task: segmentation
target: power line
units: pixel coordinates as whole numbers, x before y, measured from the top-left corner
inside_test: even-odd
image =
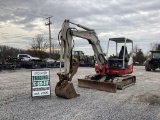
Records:
[[[34,37],[37,35],[33,35],[32,37],[30,35],[28,36],[29,35],[17,34],[13,34],[1,32],[0,33],[1,36],[0,37],[11,37],[9,36],[14,37],[29,37],[33,38]],[[43,38],[47,39],[49,38],[45,38],[47,37],[45,36],[49,34],[38,34],[43,36]],[[56,39],[58,38],[53,38]]]
[[[3,8],[2,7],[0,9],[8,10],[13,12],[16,12],[17,11],[21,13],[29,14],[29,15],[36,16],[36,17],[42,18],[43,22],[45,18],[44,17],[48,16],[48,14],[43,14],[44,13],[36,12],[42,15],[43,16],[37,15],[37,14],[33,14],[34,11],[33,10],[32,11],[29,11],[21,8],[18,9],[8,9],[8,6],[4,5],[5,7],[7,7],[7,8],[4,8],[4,7]],[[9,24],[9,23],[5,23],[4,25],[0,25],[0,26],[3,26],[7,24],[9,27],[16,27]],[[24,29],[23,27],[18,27]],[[2,33],[3,35],[7,33]],[[30,12],[32,12],[31,14]],[[22,9],[22,10],[21,9]],[[23,10],[24,10],[24,11]],[[27,11],[27,12],[26,11]],[[17,14],[17,13],[16,14]],[[3,19],[3,18],[2,18]],[[13,18],[12,19],[13,19]],[[6,27],[6,26],[5,26]],[[16,26],[17,27],[17,26]],[[21,36],[20,37],[21,37]]]
[[[29,11],[27,10],[22,8],[12,9],[8,9],[8,8],[12,8],[11,7],[4,5],[5,7],[2,8],[2,6],[0,9],[7,10],[14,12],[19,11],[17,12],[25,13],[26,15],[26,13],[30,15],[42,18],[44,18],[47,16],[51,16],[49,14],[45,14],[40,12],[36,12],[42,15],[41,16],[36,14],[34,14],[32,13],[36,11],[31,10],[33,11]],[[18,11],[18,9],[19,9],[19,10]],[[25,11],[22,11],[23,10]],[[42,17],[42,16],[43,16],[44,17]],[[6,7],[7,7],[7,8],[6,8]]]
[[[4,33],[0,33],[0,37],[11,38],[11,37],[14,38],[34,38],[36,36],[32,37],[34,36],[30,36],[19,34],[14,34]],[[44,38],[47,40],[45,37]],[[1,37],[1,35],[2,35],[2,36]]]
[[[12,36],[17,37],[15,36],[20,37],[31,37],[29,36],[28,36],[20,34],[15,34],[3,33],[0,32],[0,35],[7,36]]]

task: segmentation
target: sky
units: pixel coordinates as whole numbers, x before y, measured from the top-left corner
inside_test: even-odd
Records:
[[[23,49],[27,49],[31,48],[31,44],[35,36],[39,34],[44,36],[45,39],[48,39],[48,26],[45,25],[48,21],[47,17],[52,16],[51,21],[51,29],[52,43],[58,44],[58,34],[62,26],[64,20],[67,19],[77,24],[80,24],[88,27],[94,29],[97,34],[100,41],[101,46],[104,52],[108,51],[107,50],[107,45],[109,38],[122,37],[126,37],[133,40],[134,45],[137,45],[145,54],[149,51],[151,47],[151,43],[160,42],[160,4],[159,0],[134,0],[130,1],[124,0],[0,0],[0,45],[5,45],[17,48]],[[92,55],[93,51],[91,47],[85,39],[74,38],[75,44],[74,50],[82,50],[85,54]],[[114,49],[114,47],[110,47]]]

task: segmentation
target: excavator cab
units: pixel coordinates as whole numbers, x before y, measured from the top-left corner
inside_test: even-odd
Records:
[[[109,73],[107,74],[113,75],[117,75],[119,76],[132,73],[133,71],[133,60],[132,56],[133,48],[133,41],[127,38],[110,38],[108,42],[107,57]],[[113,48],[112,51],[109,49],[111,45],[112,45],[115,44],[115,49],[116,47],[115,51],[113,51]],[[132,48],[131,49],[130,53],[128,54],[127,46],[128,47]],[[114,54],[109,56],[109,53],[113,53],[114,52]],[[120,47],[120,51],[119,49]]]

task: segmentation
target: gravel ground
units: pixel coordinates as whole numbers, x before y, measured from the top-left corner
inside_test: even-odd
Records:
[[[70,100],[61,98],[55,96],[54,90],[55,86],[58,81],[58,77],[56,74],[60,70],[57,68],[50,69],[51,87],[51,98],[47,97],[48,98],[39,98],[31,99],[31,70],[27,69],[16,70],[8,71],[4,71],[0,72],[0,119],[3,120],[160,120],[160,78],[160,70],[155,72],[146,72],[143,66],[135,66],[133,74],[137,76],[137,81],[135,85],[129,87],[124,90],[118,90],[117,93],[112,93],[90,89],[84,88],[79,88],[77,80],[78,78],[82,78],[86,75],[90,74],[94,74],[94,69],[90,68],[80,67],[77,73],[73,78],[73,83],[77,93],[81,93],[80,97],[75,98]]]

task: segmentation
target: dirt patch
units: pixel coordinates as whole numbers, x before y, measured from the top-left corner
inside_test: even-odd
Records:
[[[155,106],[159,105],[160,107],[160,96],[156,95],[157,94],[146,93],[141,95],[135,96],[134,96],[130,99],[133,103],[133,101],[136,102],[142,102],[149,103],[149,105],[154,105]]]

